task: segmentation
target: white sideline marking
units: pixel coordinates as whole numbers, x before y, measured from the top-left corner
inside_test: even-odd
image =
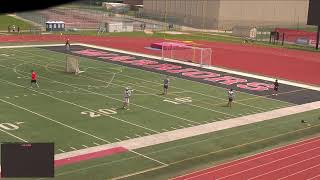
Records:
[[[13,135],[13,134],[6,131],[1,128],[0,127],[0,131],[1,131],[11,136],[24,142],[28,142],[28,141],[21,138],[17,136]],[[0,99],[1,102],[3,100],[1,99]]]
[[[98,146],[101,144],[94,142],[92,143]]]
[[[118,141],[122,141],[122,140],[118,138],[114,138]]]
[[[132,152],[136,154],[151,160],[159,163],[160,164],[167,166],[169,165],[167,164],[162,162],[149,157],[135,151],[131,150],[129,151]]]
[[[7,49],[16,48],[20,48],[35,47],[43,47],[58,46],[63,46],[66,44],[34,44],[32,45],[21,45],[5,46],[0,46],[0,49]],[[14,55],[13,53],[12,55]]]
[[[69,147],[72,148],[70,149],[77,150],[77,149],[73,147]]]
[[[61,149],[57,149],[60,151],[64,153],[65,151]]]
[[[88,146],[84,145],[82,145],[83,147],[88,148]]]
[[[165,167],[168,167],[168,165],[163,165],[156,167],[143,170],[132,173],[117,177],[112,178],[109,180],[117,180],[122,179],[136,175],[142,174],[148,172],[153,171],[159,169],[161,169]]]
[[[132,138],[128,136],[124,136],[128,139],[130,139]]]
[[[201,67],[199,64],[181,61],[170,59],[167,58],[163,59],[161,57],[143,54],[141,53],[135,53],[133,52],[116,49],[93,45],[82,43],[77,43],[77,45],[80,45],[93,48],[105,50],[133,55],[151,58],[164,61],[172,62],[180,64],[184,64],[189,65],[195,67]],[[232,74],[254,78],[262,80],[269,81],[273,82],[275,78],[257,75],[236,71],[226,69],[222,68],[214,67],[210,66],[212,67],[202,67],[203,69],[207,69],[219,71]],[[281,79],[277,79],[283,84],[299,87],[313,90],[320,91],[320,87],[309,85],[304,84],[290,81]]]

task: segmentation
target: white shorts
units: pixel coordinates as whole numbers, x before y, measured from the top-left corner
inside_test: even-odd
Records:
[[[129,104],[129,98],[125,98],[124,101],[125,103]]]

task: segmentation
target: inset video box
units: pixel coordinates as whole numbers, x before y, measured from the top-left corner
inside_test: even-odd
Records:
[[[24,178],[35,177],[39,178],[44,177],[54,177],[54,143],[1,143],[1,177],[5,178],[14,177],[26,177]]]

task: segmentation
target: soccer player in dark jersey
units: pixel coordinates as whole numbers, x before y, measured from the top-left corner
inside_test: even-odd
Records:
[[[35,84],[37,88],[38,87],[39,89],[39,86],[37,82],[37,76],[36,72],[32,70],[31,75],[31,82],[30,86],[32,89],[33,86],[31,85]]]
[[[162,83],[164,83],[163,88],[163,94],[166,95],[167,95],[169,86],[169,83],[170,81],[168,77],[167,76],[165,80],[164,78],[164,82]]]
[[[276,95],[277,97],[278,93],[279,85],[278,80],[275,80],[274,85],[273,94],[271,95]]]

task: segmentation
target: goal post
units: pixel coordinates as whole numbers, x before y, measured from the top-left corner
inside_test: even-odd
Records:
[[[75,56],[67,55],[66,58],[65,72],[70,73],[78,74],[80,73],[79,64],[79,58]]]
[[[204,66],[211,66],[212,64],[212,50],[211,48],[207,48],[197,47],[180,43],[167,42],[163,42],[162,45],[162,59],[171,59],[183,61],[196,63],[201,65]]]

